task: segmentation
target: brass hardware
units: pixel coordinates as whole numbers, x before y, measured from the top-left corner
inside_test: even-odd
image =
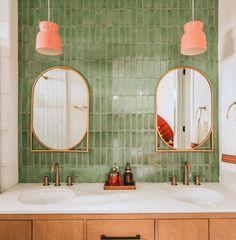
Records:
[[[185,185],[189,185],[189,176],[191,169],[190,163],[187,161],[184,163],[184,171],[183,184]]]
[[[43,76],[43,75],[41,76],[45,79],[43,80],[47,80],[49,78],[47,76]]]
[[[81,78],[84,82],[86,85],[86,89],[88,96],[89,96],[89,90],[88,85],[86,79],[83,75],[83,74],[76,70],[70,67],[64,66],[54,66],[49,68],[48,68],[40,73],[37,77],[32,87],[31,96],[31,103],[30,124],[30,151],[33,152],[88,152],[89,144],[89,127],[87,127],[84,133],[84,137],[74,146],[69,149],[55,149],[51,148],[40,141],[35,132],[33,125],[33,117],[34,100],[33,102],[34,97],[35,87],[40,78],[43,77],[45,80],[49,78],[46,76],[45,78],[44,74],[50,70],[57,69],[61,69],[74,71],[75,73],[80,74]],[[87,117],[87,126],[89,126],[89,97],[88,98],[86,103]],[[34,146],[33,142],[34,139],[43,147],[46,149],[34,149],[33,144]],[[73,149],[81,143],[85,138],[86,140],[85,146],[81,149]]]
[[[200,176],[198,175],[196,175],[194,180],[194,184],[197,185],[201,185],[200,180]]]
[[[49,184],[49,177],[47,176],[43,176],[43,186],[48,186]]]
[[[74,105],[74,108],[79,110],[84,111],[87,109],[87,106],[83,106],[81,107],[77,105]]]
[[[171,185],[176,186],[174,185],[178,185],[177,184],[176,176],[174,175],[170,177]]]
[[[229,107],[227,111],[226,119],[229,119],[229,114],[231,109],[235,104],[236,106],[236,102],[233,102]]]
[[[155,114],[154,121],[156,133],[155,136],[155,147],[157,152],[213,152],[215,148],[214,145],[214,130],[213,132],[214,126],[214,105],[213,88],[211,83],[208,77],[205,73],[198,69],[194,67],[188,66],[177,66],[175,67],[170,69],[161,76],[156,86],[155,91]],[[207,136],[206,137],[197,147],[189,149],[181,149],[179,148],[177,149],[172,146],[169,145],[163,138],[158,130],[158,128],[156,120],[158,105],[157,99],[156,95],[159,88],[161,82],[166,75],[173,70],[178,69],[182,69],[184,68],[191,69],[196,71],[204,76],[207,81],[211,91],[211,127]],[[210,139],[211,144],[211,148],[209,149],[199,149],[203,144],[209,140]],[[167,148],[163,147],[160,143],[164,143],[164,145],[169,148]]]
[[[67,186],[72,186],[73,185],[72,180],[73,180],[73,176],[67,176]]]
[[[56,167],[56,173],[55,182],[55,186],[60,186],[60,179],[59,170],[59,166],[58,162],[54,162],[53,160],[52,165],[52,173]]]
[[[200,121],[204,110],[205,112],[207,110],[206,106],[201,106],[203,107],[198,107],[198,108],[195,115],[195,119],[196,119],[199,111],[200,111],[200,115],[198,119],[198,123]]]
[[[134,239],[140,240],[141,238],[141,236],[139,235],[137,235],[133,237],[128,236],[126,237],[122,236],[124,237],[112,237],[103,235],[102,234],[100,239],[103,240],[107,240],[105,239],[110,240],[114,240],[112,239],[116,240],[114,239],[120,240],[124,239],[125,240],[129,240],[127,239],[133,240],[131,239],[136,240]]]

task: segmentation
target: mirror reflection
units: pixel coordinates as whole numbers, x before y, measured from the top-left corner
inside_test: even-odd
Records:
[[[159,137],[170,149],[195,149],[201,146],[210,136],[212,128],[212,93],[210,84],[207,78],[199,71],[188,67],[179,67],[168,72],[163,76],[157,86],[156,93],[156,130]]]
[[[35,81],[32,92],[32,129],[34,136],[40,144],[49,149],[70,149],[78,145],[83,139],[87,133],[88,129],[89,105],[89,95],[87,83],[80,73],[67,67],[53,67],[43,72]]]

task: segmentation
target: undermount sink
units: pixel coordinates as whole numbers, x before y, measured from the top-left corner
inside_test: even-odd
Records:
[[[171,196],[171,197],[176,199],[179,200],[187,202],[203,204],[212,204],[221,202],[224,198],[223,194],[220,193],[216,191],[203,188],[187,188],[185,189],[177,189],[176,192],[172,193]]]
[[[45,189],[37,190],[27,193],[20,195],[18,198],[19,201],[26,204],[37,205],[43,205],[59,203],[64,201],[72,199],[75,195],[75,192],[65,189],[60,189],[56,188],[58,189]]]

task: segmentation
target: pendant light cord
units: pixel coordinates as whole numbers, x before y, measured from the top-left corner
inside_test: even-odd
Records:
[[[48,0],[48,21],[50,21],[50,0]]]
[[[192,0],[192,21],[194,21],[194,0]]]

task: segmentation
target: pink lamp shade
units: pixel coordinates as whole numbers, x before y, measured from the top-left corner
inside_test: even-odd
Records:
[[[182,37],[181,42],[181,54],[186,55],[192,56],[194,55],[198,55],[204,53],[207,49],[205,32],[204,34],[203,29],[203,22],[199,21],[189,21],[191,22],[187,22],[184,26],[184,30],[185,32]]]
[[[36,48],[35,48],[37,52],[45,55],[49,55],[54,56],[63,54],[62,53],[62,46],[61,39],[58,32],[59,28],[59,25],[53,22],[47,21],[41,21],[39,24],[40,31],[38,33],[36,39]]]

